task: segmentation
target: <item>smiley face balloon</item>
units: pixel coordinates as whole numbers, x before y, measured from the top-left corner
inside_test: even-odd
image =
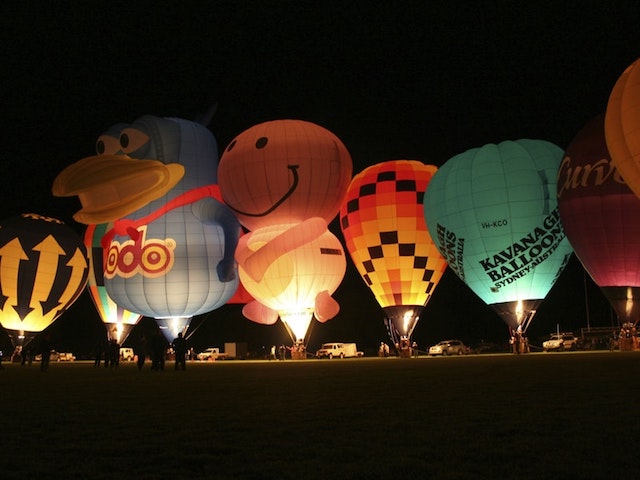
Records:
[[[345,273],[346,261],[341,244],[327,229],[328,223],[337,215],[351,179],[352,169],[351,157],[342,142],[331,132],[315,124],[298,120],[276,120],[253,126],[236,137],[225,150],[221,158],[218,171],[219,184],[224,201],[236,214],[241,224],[250,231],[239,243],[236,253],[242,283],[256,300],[246,305],[243,312],[246,317],[258,323],[273,324],[279,316],[294,342],[304,342],[312,317],[323,322],[332,318],[339,312],[339,305],[330,297],[340,283]]]

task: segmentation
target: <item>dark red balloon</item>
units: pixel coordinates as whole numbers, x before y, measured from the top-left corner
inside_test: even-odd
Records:
[[[567,236],[578,258],[595,283],[602,289],[623,323],[636,323],[640,312],[640,220],[640,200],[626,184],[612,162],[606,144],[604,132],[604,115],[600,115],[585,126],[576,136],[567,149],[558,173],[558,202],[561,221]]]

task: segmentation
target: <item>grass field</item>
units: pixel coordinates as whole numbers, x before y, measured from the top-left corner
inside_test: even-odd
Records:
[[[320,360],[272,362],[229,361],[187,364],[187,371],[174,371],[171,363],[161,372],[151,372],[148,362],[141,372],[131,363],[114,370],[93,367],[89,362],[53,363],[48,372],[40,372],[37,363],[29,367],[5,363],[0,375],[1,432],[0,459],[1,479],[115,479],[387,479],[391,478],[470,479],[636,478],[638,469],[637,450],[640,440],[640,422],[637,410],[640,354],[632,352],[509,354],[441,358]]]

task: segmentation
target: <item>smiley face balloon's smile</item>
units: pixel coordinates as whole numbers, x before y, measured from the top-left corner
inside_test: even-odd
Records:
[[[352,175],[352,164],[350,155],[341,140],[331,132],[315,124],[299,120],[275,120],[256,125],[239,134],[227,147],[221,157],[218,170],[219,186],[226,204],[232,206],[241,224],[250,231],[268,225],[298,223],[313,217],[320,217],[330,222],[337,214]]]

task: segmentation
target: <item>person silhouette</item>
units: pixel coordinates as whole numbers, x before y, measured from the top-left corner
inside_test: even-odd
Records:
[[[40,369],[43,373],[48,370],[50,362],[51,350],[51,346],[50,341],[48,336],[44,336],[41,341],[40,344],[41,362]]]
[[[186,363],[185,358],[187,353],[187,349],[186,342],[183,336],[182,332],[179,332],[177,337],[173,341],[172,346],[174,350],[175,356],[175,370],[181,369],[186,371]]]

